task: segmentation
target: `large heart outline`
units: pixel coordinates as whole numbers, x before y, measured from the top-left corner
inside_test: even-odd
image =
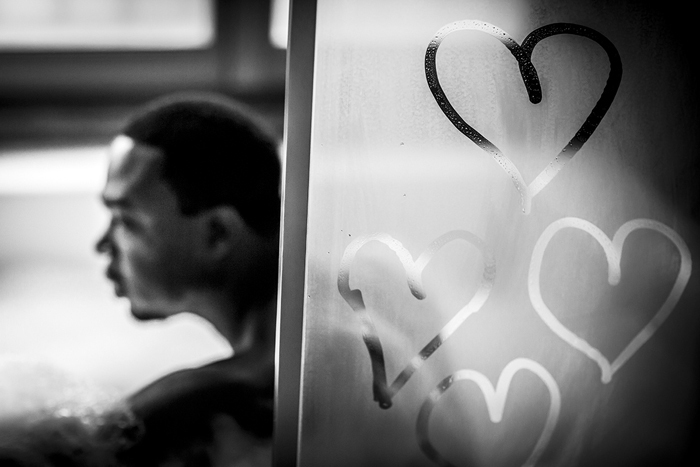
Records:
[[[405,384],[412,375],[454,332],[472,314],[480,310],[490,294],[495,278],[495,259],[481,238],[470,232],[462,230],[454,230],[442,235],[430,244],[415,262],[409,251],[397,240],[385,233],[378,233],[357,238],[347,246],[341,260],[338,276],[338,289],[342,297],[361,318],[363,339],[369,353],[373,377],[373,390],[374,400],[384,409],[391,407],[393,397]],[[360,290],[350,288],[349,282],[350,268],[358,251],[368,242],[375,241],[382,243],[394,251],[402,264],[406,273],[408,286],[413,296],[420,300],[426,297],[421,278],[423,270],[438,250],[448,243],[460,238],[477,247],[483,257],[483,274],[479,287],[468,303],[459,310],[441,329],[436,336],[429,341],[398,375],[392,384],[388,385],[382,344],[375,325],[366,307]]]
[[[502,420],[507,394],[513,377],[519,370],[529,370],[540,378],[545,384],[550,394],[550,405],[543,430],[531,453],[523,466],[534,466],[548,445],[557,423],[561,407],[561,395],[558,385],[550,373],[540,364],[530,359],[524,358],[517,358],[508,363],[501,373],[495,389],[486,376],[474,370],[460,370],[442,380],[430,393],[421,407],[416,421],[416,432],[419,446],[427,457],[437,464],[446,467],[454,466],[442,456],[434,446],[430,439],[429,432],[429,421],[432,410],[442,396],[455,382],[468,380],[477,384],[484,396],[490,418],[493,423],[498,423]]]
[[[690,252],[685,242],[674,230],[659,222],[649,219],[634,219],[623,224],[614,235],[612,240],[595,225],[583,219],[572,217],[566,217],[558,220],[549,225],[540,236],[533,250],[528,275],[528,289],[531,303],[540,317],[550,329],[568,344],[581,352],[598,364],[601,370],[601,381],[605,384],[611,381],[613,376],[636,352],[641,346],[649,340],[674,309],[688,282],[692,271],[692,262]],[[620,262],[623,245],[629,234],[635,230],[642,229],[654,230],[666,236],[679,250],[681,262],[677,277],[672,288],[664,302],[652,318],[628,344],[616,358],[611,362],[597,349],[563,325],[553,314],[542,298],[540,288],[540,276],[542,260],[547,246],[555,234],[565,228],[576,228],[588,233],[603,247],[608,263],[608,283],[612,286],[619,284],[621,276]]]
[[[486,152],[490,154],[499,165],[511,178],[521,197],[522,211],[529,215],[533,198],[546,186],[564,166],[581,148],[594,132],[612,104],[621,80],[622,72],[622,63],[619,53],[611,41],[598,32],[588,27],[567,23],[555,23],[541,27],[531,32],[524,40],[521,46],[504,31],[497,27],[486,22],[474,20],[464,20],[451,23],[441,28],[430,42],[425,54],[425,72],[428,85],[439,107],[454,126],[462,133]],[[553,35],[570,34],[586,37],[598,43],[606,52],[610,63],[610,69],[607,82],[597,102],[584,122],[570,141],[548,165],[536,177],[530,184],[526,184],[516,165],[493,144],[465,121],[454,108],[445,94],[439,82],[436,65],[437,50],[443,39],[451,33],[460,30],[475,30],[484,32],[500,40],[516,59],[530,100],[534,105],[542,100],[542,92],[536,69],[532,63],[531,56],[535,46],[542,40]]]

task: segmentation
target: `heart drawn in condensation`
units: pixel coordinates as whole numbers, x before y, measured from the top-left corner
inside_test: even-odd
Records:
[[[528,466],[534,466],[547,446],[557,423],[561,406],[561,395],[557,383],[548,371],[538,363],[526,358],[519,358],[507,363],[499,378],[495,389],[486,376],[474,370],[460,370],[442,380],[430,393],[423,404],[417,417],[416,430],[419,445],[425,454],[435,463],[444,467],[450,467],[454,465],[443,457],[434,446],[429,437],[429,423],[432,410],[442,396],[455,382],[468,380],[477,384],[484,396],[490,420],[494,423],[499,423],[502,419],[507,395],[513,376],[520,370],[529,370],[540,378],[545,384],[550,394],[550,405],[543,430],[533,450],[523,465]]]
[[[368,350],[372,367],[374,400],[378,402],[381,408],[389,408],[392,404],[391,399],[405,384],[412,375],[453,333],[470,315],[480,310],[490,294],[495,278],[495,261],[493,256],[479,237],[467,231],[455,230],[441,236],[430,244],[414,263],[412,256],[399,241],[387,234],[381,233],[360,237],[348,245],[341,261],[338,277],[338,289],[344,299],[361,318],[363,339]],[[382,344],[375,325],[365,305],[361,290],[351,289],[349,283],[350,268],[358,251],[368,242],[375,241],[382,243],[394,251],[402,264],[406,273],[408,286],[413,296],[420,300],[426,297],[422,281],[422,272],[437,251],[446,244],[458,239],[465,240],[479,249],[483,259],[483,271],[481,283],[469,302],[459,310],[442,328],[434,338],[415,355],[390,386],[388,385]]]
[[[691,274],[692,264],[690,252],[686,244],[676,232],[667,226],[656,221],[648,219],[635,219],[627,222],[620,227],[611,240],[594,224],[579,218],[568,217],[557,220],[548,226],[537,241],[533,251],[528,276],[528,287],[531,303],[540,317],[560,338],[598,364],[601,370],[601,382],[606,383],[610,382],[615,372],[621,368],[635,353],[641,346],[649,340],[674,309],[688,282]],[[667,298],[652,318],[613,361],[611,362],[597,349],[563,325],[553,314],[543,301],[540,290],[540,276],[542,260],[547,246],[555,234],[565,228],[576,228],[588,233],[603,247],[608,263],[608,283],[613,286],[619,283],[621,275],[620,263],[623,245],[628,235],[634,230],[643,229],[655,230],[668,238],[677,248],[680,254],[680,268],[674,284]]]
[[[520,45],[501,29],[488,23],[475,20],[465,20],[451,23],[441,28],[430,42],[425,54],[425,70],[428,85],[439,107],[454,126],[463,134],[494,158],[499,165],[511,178],[521,197],[522,209],[526,215],[530,212],[532,200],[580,149],[596,129],[614,100],[622,75],[622,63],[618,52],[613,44],[605,36],[590,28],[570,23],[557,23],[544,26],[531,32]],[[553,35],[570,34],[586,37],[598,43],[607,53],[610,64],[610,69],[607,82],[601,95],[585,121],[570,141],[550,163],[537,176],[530,184],[526,184],[518,168],[492,143],[466,122],[462,118],[450,103],[439,82],[436,66],[436,58],[438,47],[447,35],[458,30],[474,30],[484,32],[498,39],[511,53],[517,61],[530,101],[534,104],[541,102],[542,92],[537,72],[531,60],[532,53],[538,42]]]

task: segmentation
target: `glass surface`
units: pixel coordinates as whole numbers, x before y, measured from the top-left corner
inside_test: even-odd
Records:
[[[632,2],[585,2],[509,1],[397,1],[318,0],[314,102],[310,171],[299,465],[634,465],[684,457],[696,414],[699,283],[691,262],[696,256],[698,188],[690,173],[696,172],[696,101],[688,97],[689,74],[681,72],[685,56],[659,16]]]

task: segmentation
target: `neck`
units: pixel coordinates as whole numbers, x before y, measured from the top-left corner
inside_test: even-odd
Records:
[[[231,292],[223,291],[218,295],[208,291],[204,300],[193,300],[194,304],[189,307],[190,311],[210,322],[220,335],[226,339],[231,346],[235,355],[240,355],[254,350],[258,347],[274,346],[276,314],[276,294],[268,294],[266,299],[249,302],[239,300],[232,296]]]
[[[269,299],[245,310],[238,314],[239,318],[233,325],[229,327],[227,334],[221,333],[229,342],[233,348],[235,357],[241,357],[247,354],[263,354],[270,350],[274,350],[276,329],[276,311],[277,305],[276,294],[273,294]]]
[[[274,295],[262,306],[246,310],[244,317],[234,324],[231,320],[223,320],[219,322],[211,320],[213,325],[230,344],[233,350],[233,357],[208,365],[213,368],[224,369],[226,374],[235,381],[246,381],[250,384],[262,387],[268,387],[274,379],[276,326],[276,315],[277,301]]]
[[[275,239],[265,240],[255,237],[243,247],[235,250],[234,255],[223,260],[219,280],[207,282],[216,286],[207,286],[196,294],[199,298],[189,309],[211,323],[215,328],[230,344],[234,353],[233,360],[239,360],[243,358],[254,360],[268,359],[274,364],[274,357],[276,330],[278,247]]]

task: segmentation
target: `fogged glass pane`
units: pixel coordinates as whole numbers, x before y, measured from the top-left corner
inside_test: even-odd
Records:
[[[39,50],[87,49],[187,49],[204,47],[212,41],[214,32],[213,23],[213,9],[211,0],[0,0],[0,49]]]
[[[694,100],[686,98],[687,74],[677,73],[684,57],[657,14],[629,1],[603,7],[599,2],[569,2],[565,9],[546,1],[398,1],[318,0],[310,180],[300,455],[301,465],[635,465],[684,457],[696,412],[698,280],[692,269],[697,229],[698,188],[689,174],[698,167],[691,157],[696,149]]]

